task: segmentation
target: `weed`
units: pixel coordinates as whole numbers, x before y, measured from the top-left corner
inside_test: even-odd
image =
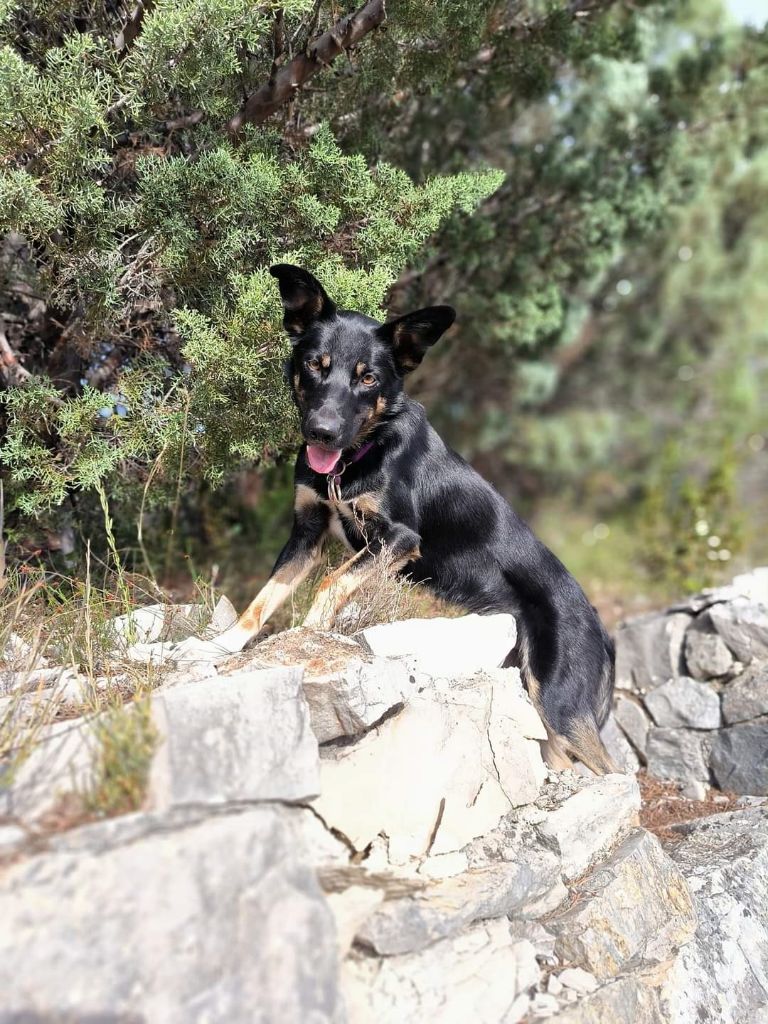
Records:
[[[100,817],[108,817],[137,810],[144,800],[152,759],[157,740],[157,733],[151,718],[151,702],[146,695],[126,706],[116,705],[93,720],[93,728],[98,745],[93,785],[82,797],[87,812]]]

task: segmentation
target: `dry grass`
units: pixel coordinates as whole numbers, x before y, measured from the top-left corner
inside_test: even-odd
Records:
[[[702,802],[684,797],[681,793],[679,784],[671,781],[658,779],[644,771],[637,773],[641,794],[640,824],[666,842],[680,841],[681,837],[672,827],[680,823],[733,810],[738,806],[738,796],[733,793],[708,789],[706,798]]]
[[[12,571],[5,576],[0,614],[0,786],[10,786],[18,769],[53,722],[81,717],[97,740],[98,752],[93,790],[79,795],[82,807],[72,818],[72,807],[63,817],[69,821],[97,814],[106,815],[139,807],[154,738],[149,725],[146,695],[162,683],[168,672],[167,667],[135,663],[122,656],[111,620],[146,603],[163,602],[163,596],[149,580],[101,567],[98,585],[89,562],[85,580],[70,579],[41,571]],[[210,588],[199,587],[200,623],[185,623],[188,633],[210,617],[214,597]]]

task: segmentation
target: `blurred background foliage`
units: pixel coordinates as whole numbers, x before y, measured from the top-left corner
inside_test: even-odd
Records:
[[[382,316],[433,302],[452,302],[459,311],[458,324],[413,377],[410,387],[444,435],[522,511],[584,583],[607,617],[717,581],[743,563],[766,560],[768,324],[768,37],[756,2],[752,21],[737,20],[719,0],[622,3],[617,0],[393,0],[363,3],[357,15],[367,26],[351,48],[343,45],[353,4],[308,0],[259,5],[233,0],[138,3],[0,0],[0,441],[9,560],[77,569],[89,538],[97,551],[106,544],[96,486],[104,483],[124,560],[179,590],[196,573],[211,574],[240,602],[265,576],[288,528],[296,424],[281,377],[285,354],[276,289],[265,268],[278,259],[314,268],[339,303]],[[280,74],[331,32],[341,41],[339,57],[277,103],[270,117],[249,115],[248,97],[279,89]]]

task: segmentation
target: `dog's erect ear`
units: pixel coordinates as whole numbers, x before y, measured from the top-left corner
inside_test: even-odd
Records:
[[[410,372],[420,364],[428,348],[435,344],[443,333],[451,326],[457,316],[455,310],[449,306],[433,306],[410,313],[388,322],[378,329],[379,336],[391,344],[398,369],[403,374]]]
[[[288,264],[278,264],[270,267],[270,273],[278,280],[281,297],[284,309],[284,325],[287,332],[294,341],[300,337],[312,323],[331,317],[336,309],[335,304],[330,300],[322,286],[312,274],[302,268]]]

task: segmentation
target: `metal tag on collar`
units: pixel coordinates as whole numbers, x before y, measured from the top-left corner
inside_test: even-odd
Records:
[[[338,468],[333,472],[327,474],[328,496],[330,501],[334,503],[338,503],[342,501],[341,489],[340,485],[341,481],[341,477],[346,468],[346,463],[341,462]]]

